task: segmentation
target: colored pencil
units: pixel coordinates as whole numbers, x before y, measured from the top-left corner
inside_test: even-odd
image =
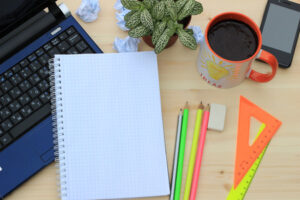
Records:
[[[195,161],[197,150],[198,142],[200,131],[202,119],[202,115],[204,107],[202,103],[202,101],[198,108],[197,113],[195,124],[194,132],[193,137],[192,144],[189,161],[187,177],[186,178],[185,190],[184,195],[184,200],[189,200],[190,193],[191,187],[192,179],[194,168]]]
[[[205,108],[204,112],[202,124],[200,137],[199,139],[197,152],[194,170],[192,183],[190,195],[190,200],[195,200],[197,191],[199,175],[200,173],[201,164],[205,140],[207,129],[209,118],[209,111],[210,107],[209,105]]]
[[[170,196],[170,200],[173,200],[174,197],[175,185],[177,170],[178,157],[179,145],[181,132],[182,122],[182,109],[180,109],[180,112],[178,116],[177,133],[176,137],[176,141],[174,155],[173,169],[172,176],[171,192]]]
[[[187,131],[188,121],[188,116],[189,112],[188,107],[188,103],[186,103],[183,113],[183,117],[182,124],[180,140],[178,157],[177,172],[175,184],[174,199],[175,200],[180,200],[181,187],[182,177],[183,168],[184,160],[185,147]]]

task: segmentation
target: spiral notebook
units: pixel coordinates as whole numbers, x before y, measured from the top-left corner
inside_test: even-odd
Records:
[[[161,107],[157,60],[156,55],[152,52],[140,52],[136,53],[72,55],[56,55],[50,63],[51,73],[51,88],[54,132],[57,165],[60,183],[60,195],[63,200],[80,200],[113,199],[143,197],[169,195],[169,185]]]

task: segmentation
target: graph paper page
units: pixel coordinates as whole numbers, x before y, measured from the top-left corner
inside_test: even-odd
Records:
[[[132,53],[91,54],[81,55],[56,55],[55,58],[61,66],[61,84],[63,111],[63,119],[66,172],[66,199],[75,200],[113,199],[169,195],[169,185],[161,106],[157,60],[156,54],[152,52],[137,52]]]

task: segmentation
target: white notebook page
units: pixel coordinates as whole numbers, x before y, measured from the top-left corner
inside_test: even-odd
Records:
[[[77,55],[58,55],[54,57],[60,59],[61,69],[63,117],[66,153],[66,181],[67,195],[66,199],[77,200],[126,198],[169,195],[169,185],[163,127],[158,74],[157,59],[153,52],[139,52],[137,53],[124,53]]]

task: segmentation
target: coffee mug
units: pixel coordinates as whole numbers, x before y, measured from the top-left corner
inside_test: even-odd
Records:
[[[245,78],[249,78],[254,81],[259,82],[267,82],[271,80],[275,76],[278,66],[278,62],[274,55],[266,51],[261,49],[262,45],[262,37],[261,32],[259,28],[255,23],[255,22],[245,15],[240,13],[232,12],[228,12],[217,15],[213,18],[209,23],[206,29],[205,34],[205,38],[200,45],[200,50],[197,63],[200,74],[204,80],[210,84],[219,88],[230,88],[239,85]],[[234,61],[226,59],[217,54],[211,47],[210,43],[209,45],[208,34],[209,30],[217,23],[225,20],[233,20],[245,23],[247,25],[253,30],[257,37],[257,48],[254,54],[250,57],[246,59],[239,61]],[[261,60],[268,64],[272,69],[272,73],[264,74],[256,71],[251,68],[252,63],[256,59]]]

